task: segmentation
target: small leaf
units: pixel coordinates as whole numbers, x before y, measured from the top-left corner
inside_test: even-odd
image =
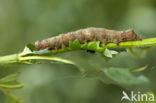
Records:
[[[23,51],[22,53],[25,54],[32,53],[31,49],[30,48],[26,46]]]
[[[27,44],[26,46],[32,51],[36,50],[35,49],[35,46],[32,44]]]
[[[97,48],[96,51],[102,53],[105,51],[105,48]]]
[[[109,51],[111,50],[105,49],[104,54],[106,57],[112,58],[112,53]]]
[[[72,41],[74,42],[69,41],[69,47],[73,50],[81,49],[80,48],[81,46],[79,40],[75,39],[77,40]]]
[[[97,47],[98,47],[98,43],[95,41],[91,42],[88,44],[88,50],[92,50],[96,51]]]
[[[82,44],[81,47],[83,49],[87,49],[88,48],[88,44],[86,43],[84,44]]]
[[[109,79],[112,80],[112,83],[115,84],[123,86],[124,85],[130,86],[134,85],[138,85],[146,83],[150,82],[149,81],[145,76],[141,75],[137,77],[132,74],[129,70],[130,69],[120,68],[111,68],[107,69],[104,69],[102,70]]]
[[[106,48],[102,47],[100,47],[100,41],[97,42],[97,46],[96,50],[97,52],[101,52],[101,53],[105,51]]]
[[[19,55],[23,56],[24,55],[33,54],[34,49],[35,51],[35,46],[32,44],[27,44],[24,49],[22,53]]]
[[[119,53],[116,51],[110,50],[111,54],[114,55]]]
[[[108,48],[111,50],[117,51],[118,53],[122,52],[126,52],[126,48]]]
[[[20,56],[31,55],[38,55],[47,54],[51,52],[51,51],[46,48],[47,49],[43,49],[41,50],[35,51],[35,46],[32,44],[27,44],[23,51],[20,55]]]
[[[24,53],[31,53],[35,50],[35,46],[32,44],[27,44],[24,49],[23,52]]]
[[[105,49],[104,53],[103,53],[106,57],[110,58],[114,57],[112,56],[119,53],[118,52],[113,50]]]

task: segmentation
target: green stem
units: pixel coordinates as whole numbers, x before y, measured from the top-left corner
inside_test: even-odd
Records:
[[[23,53],[18,53],[20,54],[16,54],[5,56],[0,57],[0,64],[13,63],[24,63],[25,61],[32,60],[42,60],[40,59],[44,60],[42,59],[47,60],[52,60],[56,61],[63,62],[70,64],[72,64],[71,62],[66,60],[54,57],[48,56],[36,56],[32,54],[33,55],[23,55]],[[108,43],[107,45],[101,44],[101,47],[108,48],[141,48],[152,47],[156,46],[156,38],[148,38],[150,39],[145,39],[141,41],[132,41],[120,42],[119,45],[117,45],[113,43]],[[52,49],[51,54],[60,53],[64,52],[71,51],[70,49],[65,49],[67,50],[61,49],[57,50],[53,50]],[[83,48],[79,49],[82,50],[82,49]]]
[[[21,62],[25,61],[30,60],[51,60],[65,63],[70,64],[75,64],[73,62],[63,59],[57,58],[57,57],[43,56],[30,56],[26,57],[19,57],[19,62],[23,63]]]
[[[119,45],[117,45],[113,43],[108,43],[107,45],[101,44],[102,47],[111,48],[127,48],[131,47],[135,48],[144,47],[151,47],[156,46],[156,38],[148,38],[150,39],[145,39],[141,41],[130,41],[120,42]]]
[[[0,64],[13,63],[17,63],[18,61],[18,54],[14,54],[12,55],[4,56],[0,57]]]

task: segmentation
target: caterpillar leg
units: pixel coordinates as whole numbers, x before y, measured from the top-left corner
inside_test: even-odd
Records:
[[[119,43],[121,42],[115,42],[116,45],[119,46]]]
[[[118,46],[119,46],[119,42],[120,43],[116,38],[113,42]]]
[[[104,43],[104,45],[107,45],[107,41],[108,40],[104,39],[103,38],[102,43]]]
[[[55,47],[55,50],[58,51],[58,47]]]

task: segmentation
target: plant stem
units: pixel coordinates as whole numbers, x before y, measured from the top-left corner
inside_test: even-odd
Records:
[[[70,64],[75,64],[72,62],[64,59],[56,58],[58,57],[45,56],[29,56],[27,57],[19,57],[19,62],[30,60],[51,60],[65,63]]]
[[[113,43],[108,43],[107,45],[101,44],[101,47],[112,48],[127,48],[134,47],[132,48],[146,47],[151,47],[156,46],[156,38],[148,38],[150,39],[145,39],[141,41],[130,41],[120,42],[119,45],[117,45]]]
[[[52,60],[66,63],[73,64],[70,61],[55,57],[48,56],[44,56],[38,55],[38,56],[31,54],[33,55],[23,55],[23,53],[18,53],[20,54],[16,54],[5,56],[0,57],[0,64],[15,63],[24,63],[24,61],[33,60]],[[109,43],[106,45],[102,44],[99,46],[106,48],[141,48],[152,47],[156,46],[156,38],[148,38],[150,39],[145,39],[141,41],[130,41],[120,42],[119,45],[113,44],[115,43]],[[71,51],[70,49],[64,50],[61,49],[57,50],[52,50],[51,53],[52,54],[64,52]]]
[[[13,55],[4,56],[0,57],[0,64],[13,63],[17,63],[18,61],[18,54],[11,54]]]

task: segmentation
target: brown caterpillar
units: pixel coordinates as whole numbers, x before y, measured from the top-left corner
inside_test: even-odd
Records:
[[[110,30],[102,28],[98,28],[90,27],[91,28],[81,29],[74,32],[70,32],[66,34],[61,34],[57,36],[53,37],[40,41],[35,42],[35,44],[36,50],[40,50],[48,48],[49,50],[56,49],[60,49],[63,44],[68,47],[69,41],[73,41],[77,39],[78,39],[81,44],[86,43],[88,43],[90,41],[100,41],[106,45],[108,42],[112,42],[117,44],[117,45],[122,41],[129,41],[142,40],[141,38],[137,36],[135,32],[134,33],[133,29],[129,29],[125,31],[120,31]]]

